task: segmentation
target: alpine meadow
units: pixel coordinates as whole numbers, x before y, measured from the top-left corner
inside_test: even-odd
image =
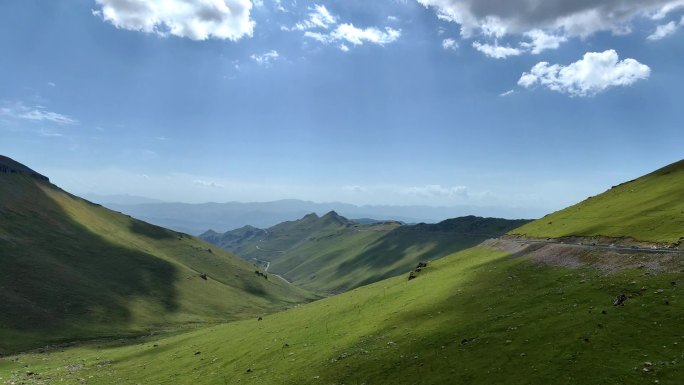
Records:
[[[0,385],[266,385],[420,385],[424,384],[597,385],[684,385],[684,164],[681,107],[684,6],[680,0],[571,0],[480,2],[461,0],[350,1],[228,0],[6,0],[0,8],[0,188]]]

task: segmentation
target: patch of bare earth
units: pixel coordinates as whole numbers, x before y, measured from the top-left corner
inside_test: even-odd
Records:
[[[512,258],[525,258],[537,263],[553,266],[572,268],[590,267],[609,274],[628,269],[644,269],[655,272],[673,272],[684,271],[684,254],[663,253],[653,252],[618,250],[594,249],[570,244],[544,243],[526,243],[522,240],[493,239],[485,241],[482,245],[493,249],[510,252]]]

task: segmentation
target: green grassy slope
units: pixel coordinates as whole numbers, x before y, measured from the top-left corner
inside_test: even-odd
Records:
[[[288,304],[303,302],[309,295],[277,279],[269,280],[256,276],[252,265],[198,239],[148,224],[111,211],[64,192],[50,183],[25,174],[0,172],[0,353],[60,341],[101,336],[141,333],[171,325],[232,320],[284,308]],[[200,273],[208,273],[209,280],[200,279]]]
[[[474,248],[431,263],[415,280],[407,281],[403,275],[257,320],[241,321],[168,337],[109,343],[92,343],[65,350],[0,359],[0,381],[30,381],[29,370],[50,383],[76,384],[83,378],[90,384],[427,384],[680,384],[684,374],[684,300],[682,273],[645,274],[643,270],[619,272],[610,276],[595,270],[555,268],[534,264],[523,258],[511,258],[505,252]],[[624,307],[614,307],[611,300],[621,292],[630,295]]]
[[[664,243],[675,243],[683,239],[684,235],[684,160],[682,160],[635,180],[616,186],[602,194],[590,198],[580,203],[549,215],[543,218],[514,230],[512,234],[534,237],[598,236],[617,237],[628,237],[641,241],[648,241]]]
[[[265,230],[257,230],[253,228],[243,228],[222,234],[210,233],[202,234],[204,239],[227,249],[246,259],[255,259],[271,262],[269,271],[282,275],[296,284],[310,290],[329,293],[343,291],[403,273],[422,260],[432,260],[476,245],[488,238],[498,236],[527,222],[526,220],[510,220],[469,216],[447,220],[437,224],[402,225],[398,222],[385,222],[360,225],[332,212],[321,217],[311,214],[297,221],[285,222]]]

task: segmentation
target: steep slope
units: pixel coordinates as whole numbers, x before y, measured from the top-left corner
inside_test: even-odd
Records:
[[[25,371],[34,372],[57,383],[77,383],[79,378],[88,378],[88,384],[134,383],[139,384],[181,383],[204,384],[468,384],[644,384],[679,385],[684,374],[684,333],[681,326],[684,321],[683,281],[680,273],[644,274],[643,270],[623,271],[610,275],[591,269],[548,268],[502,251],[476,247],[429,264],[414,280],[408,281],[403,275],[257,320],[240,321],[166,338],[151,338],[133,343],[97,343],[57,352],[0,359],[0,377],[18,381],[26,378]],[[612,306],[613,299],[623,292],[629,296],[624,306]],[[78,371],[63,370],[65,366],[77,365]]]
[[[196,238],[148,224],[98,206],[67,193],[48,182],[46,178],[4,157],[0,162],[0,353],[58,341],[145,332],[165,325],[232,320],[275,310],[307,299],[307,294],[277,279],[268,280],[254,274],[254,266]],[[199,276],[203,273],[208,275],[206,280]]]
[[[516,227],[528,222],[527,220],[510,220],[469,216],[447,220],[437,224],[403,225],[395,221],[373,223],[362,225],[353,222],[331,211],[321,218],[312,213],[297,221],[286,222],[258,232],[252,228],[235,230],[221,235],[211,232],[201,235],[204,239],[249,260],[267,262],[270,271],[281,275],[298,285],[311,290],[330,293],[339,292],[370,283],[402,273],[422,260],[432,260],[476,245],[488,238],[499,236]]]
[[[647,241],[665,244],[679,243],[684,237],[684,160],[682,160],[632,181],[618,185],[603,193],[514,230],[511,234],[540,238],[550,237],[557,238],[573,236],[631,238],[638,241]]]
[[[539,263],[535,256],[547,248],[546,244],[534,243],[504,250],[488,246],[475,247],[432,262],[410,281],[405,274],[266,317],[262,321],[248,320],[210,327],[169,337],[153,337],[135,342],[91,343],[60,352],[0,358],[0,377],[16,384],[26,379],[27,370],[55,383],[76,383],[86,377],[89,384],[136,383],[143,384],[174,383],[213,384],[466,384],[648,384],[679,385],[684,377],[684,275],[684,260],[680,251],[661,254],[657,251],[629,250],[624,252],[584,249],[571,245],[583,254],[576,264]],[[599,259],[609,257],[614,262],[609,269],[594,268],[582,263],[587,258]],[[661,209],[672,214],[679,208],[675,202],[671,206],[663,205]],[[628,200],[621,209],[637,211]],[[546,255],[562,262],[564,255]],[[613,229],[617,236],[623,236],[619,227]],[[486,245],[508,242],[496,239]],[[625,233],[632,228],[626,222]]]

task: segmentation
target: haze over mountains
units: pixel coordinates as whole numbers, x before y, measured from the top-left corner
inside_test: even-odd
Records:
[[[310,213],[322,215],[333,210],[349,219],[395,220],[407,223],[435,223],[451,218],[472,215],[512,219],[529,218],[530,209],[516,209],[492,207],[466,206],[444,207],[416,206],[360,206],[338,202],[320,203],[291,199],[268,202],[258,202],[246,203],[236,202],[199,204],[143,202],[149,198],[122,196],[107,196],[85,195],[94,201],[112,209],[158,225],[195,235],[198,235],[210,229],[219,232],[232,230],[248,225],[260,228],[266,228],[282,222],[298,219]],[[538,216],[545,214],[537,210]]]

